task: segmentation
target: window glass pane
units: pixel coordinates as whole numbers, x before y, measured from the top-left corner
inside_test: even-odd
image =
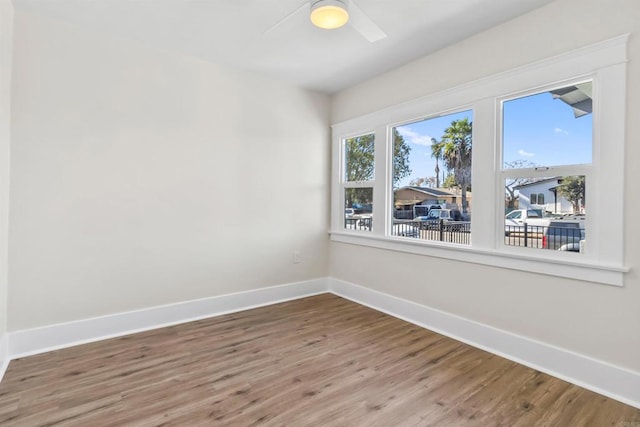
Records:
[[[391,231],[391,235],[464,244],[470,244],[471,185],[472,129],[473,112],[469,110],[443,116],[423,120],[395,127],[393,131],[393,153],[394,223]]]
[[[505,245],[574,252],[584,251],[586,244],[585,176],[563,176],[561,177],[533,178],[521,178],[517,180],[506,180],[507,196],[505,202]],[[528,194],[537,195],[537,203],[533,203]]]
[[[366,181],[373,180],[374,176],[374,134],[369,134],[346,139],[344,142],[344,166],[345,174],[344,178],[346,182]]]
[[[503,102],[503,161],[505,169],[515,169],[542,166],[550,166],[588,164],[592,163],[592,82],[586,82]]]
[[[372,227],[373,190],[374,189],[373,188],[349,188],[345,189],[345,204],[344,225],[345,229],[371,231]]]

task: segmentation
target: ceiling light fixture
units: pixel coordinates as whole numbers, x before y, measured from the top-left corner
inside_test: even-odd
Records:
[[[343,1],[337,0],[319,0],[312,4],[310,16],[311,22],[317,27],[325,29],[336,29],[346,24],[349,18],[349,16],[346,5]]]

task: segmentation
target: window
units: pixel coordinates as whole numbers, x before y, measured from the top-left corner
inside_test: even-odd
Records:
[[[363,188],[345,188],[345,222],[344,227],[347,229],[371,231],[372,225],[372,214],[373,188],[369,187]]]
[[[348,230],[371,231],[372,227],[373,191],[375,159],[374,153],[375,147],[375,134],[370,133],[345,139],[343,143],[343,169],[344,219],[343,228]]]
[[[593,82],[589,80],[581,82],[555,87],[502,100],[503,149],[504,169],[525,169],[532,166],[542,166],[546,167],[592,163]]]
[[[472,165],[472,131],[473,117],[471,109],[398,125],[392,128],[393,144],[392,176],[393,190],[391,235],[460,244],[470,244],[470,232]],[[407,228],[414,231],[406,233]]]
[[[502,110],[502,126],[503,180],[506,191],[505,210],[510,211],[516,204],[520,210],[537,208],[544,214],[539,218],[526,217],[523,221],[514,222],[505,217],[505,245],[541,249],[558,249],[558,247],[544,244],[544,236],[566,222],[569,226],[578,225],[582,230],[582,237],[586,236],[585,197],[586,183],[592,170],[593,146],[593,80],[587,80],[564,85],[501,100]],[[553,200],[546,205],[543,191],[554,194]],[[581,250],[588,250],[588,246],[582,241]],[[559,256],[564,254],[557,251],[552,253]],[[570,251],[577,254],[582,251]]]
[[[628,35],[608,41],[397,105],[334,125],[331,240],[336,241],[578,279],[621,286],[627,268],[623,264],[623,202],[626,48]],[[615,222],[610,221],[610,211],[619,212]]]
[[[543,193],[531,193],[529,197],[530,204],[533,205],[544,205],[545,203],[545,198]],[[524,197],[524,195],[521,196]]]

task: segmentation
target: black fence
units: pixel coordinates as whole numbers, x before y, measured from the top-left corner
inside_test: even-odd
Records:
[[[437,241],[469,245],[471,241],[471,222],[467,221],[448,221],[440,219],[431,221],[395,221],[392,227],[391,235],[401,237],[405,237],[433,241]]]
[[[433,221],[394,221],[391,232],[392,236],[412,238],[433,241],[438,241],[470,245],[470,240],[471,222],[456,221],[436,220]],[[351,230],[370,231],[372,226],[372,217],[345,217],[345,228]]]
[[[511,246],[515,246],[576,252],[581,252],[581,243],[585,238],[585,231],[578,222],[571,222],[551,221],[548,226],[525,225],[509,226],[505,226],[505,244]]]
[[[345,228],[347,229],[354,230],[371,231],[372,223],[372,217],[345,217]]]
[[[504,244],[511,246],[515,246],[576,252],[580,252],[584,246],[580,243],[585,240],[585,231],[578,222],[551,221],[548,226],[521,225],[515,226],[505,226],[505,235]],[[395,220],[392,226],[391,235],[393,236],[430,241],[436,241],[467,245],[471,244],[471,221],[450,221],[439,219],[441,220],[414,221],[410,220]],[[372,217],[366,215],[365,217],[345,218],[345,229],[371,231],[372,225]]]

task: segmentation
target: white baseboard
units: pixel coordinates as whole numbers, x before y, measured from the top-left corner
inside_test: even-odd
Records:
[[[640,373],[623,368],[573,352],[499,329],[406,300],[333,278],[329,278],[329,291],[334,294],[452,338],[548,374],[640,409]]]
[[[321,278],[306,281],[195,300],[87,319],[12,332],[8,333],[8,360],[72,346],[157,328],[273,304],[328,292],[328,278]]]
[[[1,381],[8,367],[10,360],[8,349],[8,338],[6,332],[0,336],[0,381]]]
[[[0,381],[8,365],[9,360],[53,350],[181,323],[273,304],[328,292],[369,307],[538,370],[632,406],[640,408],[640,373],[623,368],[576,353],[406,300],[333,278],[321,278],[311,280],[144,309],[8,333],[0,338]]]

